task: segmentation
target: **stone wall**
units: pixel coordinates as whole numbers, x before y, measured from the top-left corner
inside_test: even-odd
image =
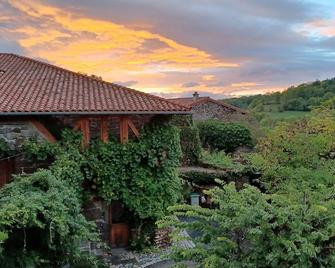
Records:
[[[210,119],[218,119],[218,120],[231,122],[236,120],[236,117],[244,117],[245,115],[228,107],[225,107],[221,105],[217,104],[213,102],[205,102],[207,103],[202,103],[192,108],[193,115],[193,119],[196,121],[200,121]]]
[[[8,120],[4,121],[0,121],[0,138],[4,139],[9,145],[12,149],[18,148],[24,141],[25,140],[31,138],[35,138],[39,140],[43,140],[44,138],[43,137],[33,125],[27,121],[11,121]]]
[[[88,221],[92,221],[96,223],[100,238],[104,242],[108,244],[110,234],[109,215],[109,208],[108,203],[100,199],[93,199],[86,202],[83,208],[83,213]],[[98,256],[102,256],[106,254],[105,246],[101,243],[91,242],[83,242],[81,249],[94,255]]]

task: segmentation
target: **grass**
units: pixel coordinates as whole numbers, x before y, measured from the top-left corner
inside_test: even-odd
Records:
[[[243,167],[240,163],[235,163],[233,159],[223,151],[209,153],[211,152],[203,150],[202,152],[201,161],[206,164],[216,168],[228,170],[233,170],[238,171],[236,170],[241,170]]]
[[[304,118],[302,117],[310,116],[310,112],[304,111],[286,111],[282,112],[268,112],[264,114],[268,115],[271,119],[278,120],[297,119]]]

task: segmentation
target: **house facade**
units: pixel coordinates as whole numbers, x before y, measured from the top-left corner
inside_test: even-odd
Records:
[[[91,139],[98,138],[107,143],[111,134],[122,143],[126,143],[130,139],[138,137],[141,133],[141,129],[155,117],[167,118],[173,115],[183,115],[190,114],[189,108],[162,98],[88,76],[73,72],[56,66],[32,59],[12,54],[0,53],[0,139],[4,140],[12,149],[19,148],[25,139],[33,138],[40,140],[46,140],[52,143],[56,142],[62,129],[71,128],[82,132],[84,145],[88,146]],[[85,207],[89,219],[96,220],[101,230],[103,237],[108,241],[111,233],[121,226],[113,226],[113,222],[109,222],[111,207],[101,200],[96,200]],[[8,183],[12,173],[30,173],[36,170],[36,166],[26,163],[21,155],[0,160],[0,184]]]
[[[198,93],[194,92],[193,97],[185,98],[179,98],[169,99],[174,103],[185,106],[191,109],[193,116],[194,121],[200,121],[210,119],[217,119],[223,121],[228,121],[228,122],[242,119],[244,117],[247,115],[246,111],[222,101],[216,100],[212,98],[208,97],[200,97]]]

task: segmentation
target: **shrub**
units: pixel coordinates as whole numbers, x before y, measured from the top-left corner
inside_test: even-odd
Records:
[[[233,152],[237,148],[244,145],[248,146],[252,145],[251,135],[249,130],[245,127],[241,125],[233,123],[225,123],[221,121],[217,120],[206,120],[208,121],[199,122],[198,124],[200,139],[204,147],[213,150],[222,150],[226,152]]]
[[[335,266],[335,251],[334,218],[335,212],[334,187],[330,188],[320,185],[314,190],[304,188],[295,190],[289,194],[283,195],[262,194],[259,190],[251,186],[237,192],[233,183],[225,186],[215,188],[209,192],[216,207],[215,209],[208,209],[197,206],[181,205],[170,208],[174,214],[160,222],[158,227],[174,227],[173,239],[175,243],[172,256],[176,261],[190,260],[194,261],[201,267],[330,267]],[[177,242],[185,240],[185,229],[192,236],[196,247],[190,248],[183,247]]]
[[[0,246],[2,249],[0,256],[0,266],[12,268],[17,267],[60,267],[65,264],[72,262],[80,252],[79,249],[81,241],[94,240],[98,237],[95,231],[95,224],[87,222],[85,218],[81,213],[81,203],[78,197],[78,192],[65,181],[57,179],[49,170],[41,170],[29,176],[18,176],[9,184],[0,190],[0,232],[6,235]]]

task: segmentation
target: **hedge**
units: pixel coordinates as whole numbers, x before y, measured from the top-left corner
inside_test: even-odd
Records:
[[[207,120],[198,123],[197,125],[199,130],[200,139],[203,147],[208,148],[211,150],[216,150],[228,152],[232,152],[240,146],[252,146],[252,142],[250,130],[245,127],[241,125],[233,123],[227,123],[217,120]]]

